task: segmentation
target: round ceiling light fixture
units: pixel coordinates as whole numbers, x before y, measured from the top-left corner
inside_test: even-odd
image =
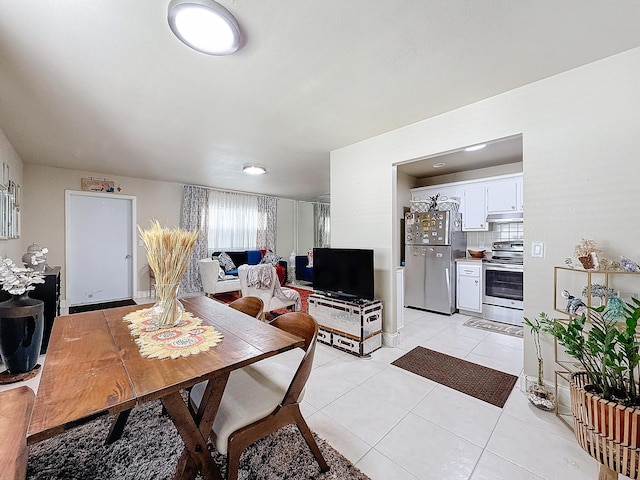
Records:
[[[248,164],[250,165],[244,165],[243,168],[243,173],[249,174],[252,175],[261,175],[266,173],[266,168],[262,166],[253,164]]]
[[[434,168],[441,168],[445,166],[446,164],[443,162],[439,162],[434,164],[431,166]]]
[[[168,20],[171,30],[183,43],[200,52],[211,55],[227,55],[235,52],[240,46],[241,37],[239,25],[234,17],[226,8],[211,0],[173,0],[169,3],[168,12]]]

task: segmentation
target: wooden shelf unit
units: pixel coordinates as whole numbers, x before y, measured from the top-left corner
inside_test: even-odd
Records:
[[[575,280],[580,277],[586,280],[584,284],[587,288],[587,297],[584,302],[587,307],[587,321],[590,321],[590,308],[598,306],[592,304],[591,287],[594,281],[608,288],[618,286],[629,288],[631,283],[640,279],[640,272],[632,272],[613,270],[586,270],[560,266],[554,266],[554,311],[563,315],[563,317],[555,317],[559,322],[567,323],[572,319],[582,315],[572,314],[559,306],[559,298],[566,301],[561,295],[562,290],[567,289],[562,281],[572,276],[574,277],[573,286],[583,283]],[[570,376],[573,373],[582,370],[579,362],[560,351],[557,339],[554,338],[554,362],[562,369],[554,371],[555,390],[556,398],[555,415],[569,428],[573,430],[572,416],[568,405],[561,407],[559,400],[559,383],[568,385]],[[623,300],[629,300],[629,295],[637,296],[638,294],[624,290]],[[574,297],[580,297],[584,287],[580,287],[580,291],[570,292]],[[615,276],[624,279],[621,285],[615,283]],[[606,305],[606,298],[602,303]],[[640,339],[640,332],[637,333]],[[640,290],[640,282],[638,286]]]

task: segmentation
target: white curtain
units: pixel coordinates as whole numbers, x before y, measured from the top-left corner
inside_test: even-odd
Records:
[[[181,282],[181,292],[186,293],[200,292],[203,288],[199,272],[198,262],[200,259],[208,257],[208,232],[209,228],[208,224],[209,216],[209,190],[205,188],[189,185],[185,185],[183,189],[183,200],[181,220],[181,228],[190,231],[198,230],[199,234],[198,239],[191,258],[189,266]]]
[[[208,246],[210,252],[230,250],[244,250],[257,248],[257,236],[259,220],[258,209],[258,196],[222,191],[210,190],[209,197],[209,225]]]
[[[316,203],[314,206],[314,223],[315,227],[314,238],[314,247],[325,248],[330,247],[330,242],[331,238],[330,233],[330,205],[323,203]]]
[[[258,219],[257,242],[257,247],[260,249],[269,250],[275,252],[276,247],[277,213],[277,197],[262,196],[258,198]]]

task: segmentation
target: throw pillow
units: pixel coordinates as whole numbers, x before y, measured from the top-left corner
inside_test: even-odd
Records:
[[[224,280],[225,274],[225,273],[224,269],[220,266],[219,267],[218,276],[218,280]]]
[[[272,252],[266,252],[262,259],[261,258],[260,264],[270,264],[274,266],[274,267],[278,265],[278,264],[282,259],[283,258],[277,255]]]
[[[217,258],[221,267],[224,269],[225,273],[235,269],[236,267],[233,261],[229,255],[225,252],[223,252],[219,254]]]

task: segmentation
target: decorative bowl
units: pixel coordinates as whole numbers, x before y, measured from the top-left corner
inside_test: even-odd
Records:
[[[471,250],[469,249],[468,251],[469,255],[473,258],[483,258],[485,250]]]

